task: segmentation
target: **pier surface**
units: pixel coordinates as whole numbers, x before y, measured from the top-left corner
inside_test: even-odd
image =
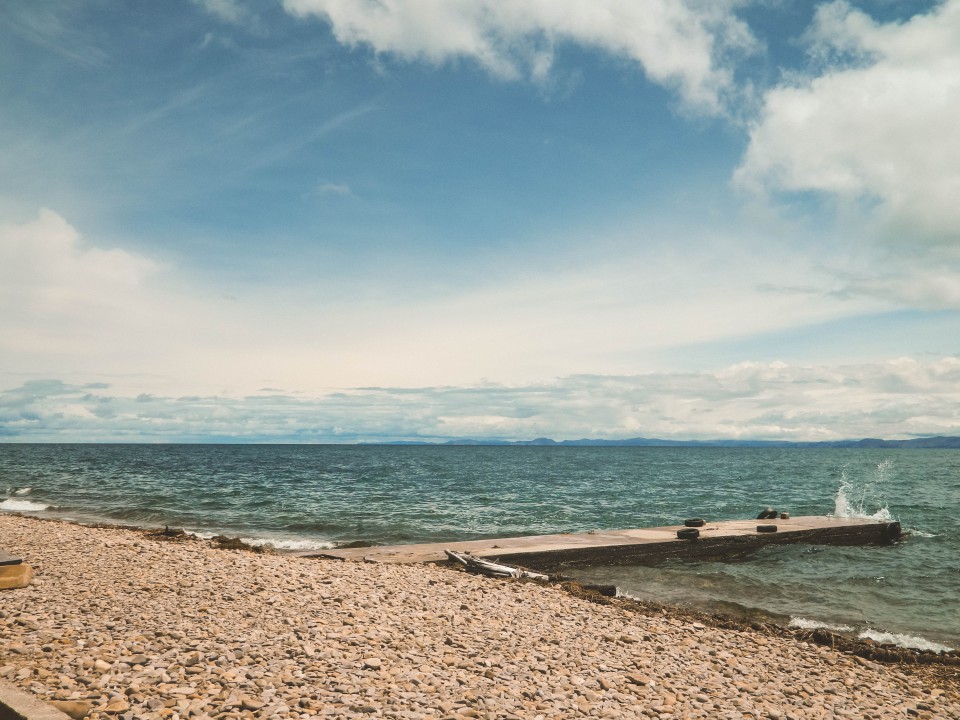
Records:
[[[445,549],[469,553],[475,557],[501,561],[547,572],[555,572],[576,566],[642,564],[675,559],[733,558],[750,553],[766,545],[799,543],[829,545],[856,545],[887,544],[900,538],[900,523],[866,518],[843,518],[824,516],[802,516],[783,520],[731,520],[705,523],[696,540],[678,539],[677,532],[683,525],[650,528],[601,531],[434,543],[335,549],[297,553],[306,557],[322,557],[358,561],[392,563],[424,563],[445,561]],[[759,525],[777,525],[777,532],[758,532]]]

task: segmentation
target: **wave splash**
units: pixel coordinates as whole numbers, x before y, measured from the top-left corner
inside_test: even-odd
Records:
[[[15,512],[40,512],[49,509],[50,505],[31,501],[9,498],[0,502],[0,511]]]
[[[886,632],[867,627],[861,630],[857,634],[858,639],[872,641],[879,644],[890,644],[905,648],[938,653],[949,652],[954,648],[921,637],[907,634]],[[792,617],[788,625],[790,627],[808,630],[823,629],[841,633],[851,633],[857,631],[853,626],[831,623],[799,617]]]
[[[307,551],[329,549],[336,547],[336,543],[329,541],[285,538],[247,537],[242,537],[241,541],[253,546],[272,546],[275,550],[292,551]]]
[[[854,627],[840,624],[834,624],[802,617],[792,617],[788,623],[788,627],[793,627],[806,630],[823,629],[839,632],[854,632]]]
[[[861,480],[851,479],[845,467],[841,473],[841,482],[835,497],[834,516],[846,518],[866,518],[885,521],[890,521],[894,519],[878,488],[884,486],[891,476],[894,469],[893,459],[888,458],[878,464],[873,478]],[[870,512],[875,506],[880,508]]]
[[[881,644],[893,644],[898,646],[920,650],[928,650],[934,652],[949,652],[953,648],[937,643],[933,642],[921,637],[904,634],[882,632],[868,628],[859,633],[858,637],[861,639],[868,639]]]
[[[268,547],[280,551],[310,551],[336,548],[336,543],[328,540],[281,537],[241,537],[237,538],[245,544],[256,547]],[[203,540],[209,540],[222,533],[214,531],[194,530],[189,533]]]

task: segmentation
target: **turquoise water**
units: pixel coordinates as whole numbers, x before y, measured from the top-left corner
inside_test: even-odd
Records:
[[[272,543],[281,548],[310,548],[357,540],[385,543],[432,541],[676,524],[691,516],[715,520],[749,518],[768,505],[797,515],[818,514],[875,515],[900,520],[910,539],[896,546],[859,548],[791,547],[767,549],[742,562],[678,563],[654,567],[589,568],[578,574],[585,580],[616,584],[629,594],[656,600],[714,608],[756,609],[781,616],[784,622],[829,624],[872,637],[918,646],[960,648],[960,543],[956,518],[960,507],[960,451],[926,450],[397,446],[129,445],[11,445],[0,445],[0,510],[80,520],[181,527],[201,533],[224,533]]]

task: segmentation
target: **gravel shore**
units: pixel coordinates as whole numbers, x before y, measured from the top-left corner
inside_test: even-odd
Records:
[[[885,718],[960,718],[960,700],[954,687],[936,687],[929,679],[898,666],[883,666],[815,645],[749,631],[722,630],[679,616],[630,612],[618,604],[600,605],[570,595],[558,587],[482,578],[440,567],[361,564],[217,549],[202,540],[165,541],[136,530],[95,528],[0,514],[0,546],[34,565],[35,581],[28,589],[0,591],[0,677],[46,700],[89,702],[91,718],[255,718],[376,717],[407,718]]]

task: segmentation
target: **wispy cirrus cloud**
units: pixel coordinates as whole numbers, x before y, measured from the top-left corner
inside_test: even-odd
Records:
[[[91,38],[76,29],[71,22],[71,16],[74,9],[67,4],[51,5],[44,3],[8,3],[0,6],[0,20],[24,39],[59,55],[72,63],[93,68],[102,66],[110,60],[109,54]]]

